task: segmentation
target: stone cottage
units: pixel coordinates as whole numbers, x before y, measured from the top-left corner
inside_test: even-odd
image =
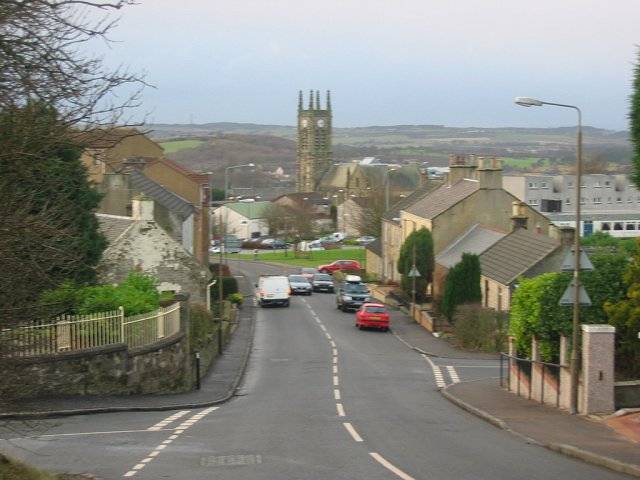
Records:
[[[105,283],[120,283],[133,271],[153,276],[158,281],[158,288],[160,292],[188,293],[192,301],[206,303],[207,286],[211,280],[211,272],[204,266],[179,243],[156,223],[153,212],[154,204],[153,200],[143,197],[132,200],[133,217],[117,217],[110,215],[98,215],[102,231],[110,241],[108,247],[104,252],[98,268],[100,279]]]

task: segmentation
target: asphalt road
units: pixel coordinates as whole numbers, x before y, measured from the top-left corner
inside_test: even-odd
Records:
[[[2,431],[0,449],[40,467],[56,471],[90,472],[108,480],[124,478],[194,480],[221,478],[233,480],[420,479],[621,479],[627,477],[553,453],[496,428],[456,407],[439,395],[438,384],[497,375],[495,362],[427,358],[410,349],[390,333],[355,329],[353,315],[336,310],[334,295],[317,293],[309,297],[295,297],[290,308],[258,308],[254,348],[243,384],[233,400],[216,408],[165,412],[100,414],[39,421],[31,425],[13,424],[17,431]],[[253,275],[259,272],[272,273],[268,267],[245,262],[244,267]]]

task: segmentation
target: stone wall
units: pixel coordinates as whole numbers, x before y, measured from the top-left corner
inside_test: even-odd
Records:
[[[128,350],[126,344],[116,344],[107,346],[28,358],[18,362],[15,367],[21,380],[12,393],[18,398],[48,396],[85,395],[96,395],[105,396],[139,394],[162,394],[189,391],[193,386],[194,379],[186,335],[181,332],[151,346]]]

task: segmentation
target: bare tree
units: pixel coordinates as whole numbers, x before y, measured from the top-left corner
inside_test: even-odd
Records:
[[[146,84],[142,78],[121,68],[111,72],[104,67],[102,58],[84,53],[82,49],[95,40],[109,41],[107,35],[115,26],[117,20],[110,19],[109,12],[119,10],[126,6],[135,4],[135,0],[97,1],[67,0],[4,0],[0,5],[0,111],[9,111],[23,107],[27,101],[38,101],[55,108],[58,113],[61,127],[90,127],[128,123],[123,116],[125,112],[140,105],[140,94]]]

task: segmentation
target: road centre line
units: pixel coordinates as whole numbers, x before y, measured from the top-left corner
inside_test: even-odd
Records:
[[[334,399],[337,400],[341,400],[341,393],[339,389],[334,389]]]
[[[340,417],[344,417],[346,416],[343,404],[339,403],[337,403],[336,406],[338,412],[338,416]]]
[[[333,385],[335,386],[339,386],[339,377],[336,375],[334,375],[333,378]]]
[[[346,423],[342,423],[352,437],[356,442],[362,442],[364,441],[360,435],[357,432],[353,426],[348,422],[344,422]]]
[[[370,452],[370,455],[383,466],[403,480],[415,480],[415,479],[396,467],[385,459],[382,456],[375,452]]]
[[[334,365],[333,368],[333,374],[338,374],[338,369],[337,365]]]

